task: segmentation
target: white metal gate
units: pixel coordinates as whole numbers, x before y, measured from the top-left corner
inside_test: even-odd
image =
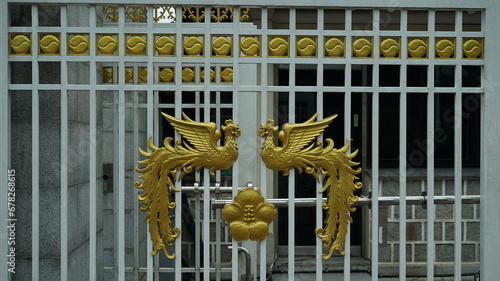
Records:
[[[494,219],[500,194],[495,177],[500,151],[495,144],[500,135],[497,110],[500,106],[496,73],[500,72],[496,31],[500,7],[495,1],[422,1],[418,3],[351,1],[348,6],[340,1],[256,3],[232,2],[222,8],[217,2],[161,3],[138,4],[132,1],[101,3],[92,0],[78,3],[10,1],[0,3],[0,63],[3,74],[0,79],[0,180],[7,184],[0,194],[6,204],[0,218],[9,226],[0,230],[3,280],[48,280],[59,275],[61,280],[159,280],[165,278],[204,280],[239,279],[247,267],[237,247],[247,248],[254,280],[270,276],[293,280],[300,271],[295,220],[301,209],[294,170],[281,184],[287,191],[287,233],[285,253],[279,251],[277,222],[266,240],[240,244],[232,240],[212,199],[230,199],[249,183],[259,188],[267,199],[278,198],[279,175],[268,170],[259,158],[261,142],[256,133],[268,118],[296,124],[312,112],[318,112],[320,120],[333,113],[332,104],[343,113],[332,125],[343,128],[341,140],[352,139],[359,127],[361,140],[354,140],[362,154],[364,193],[372,204],[363,210],[363,218],[353,223],[362,225],[362,254],[370,261],[369,272],[374,281],[385,274],[404,279],[417,273],[430,279],[446,275],[458,279],[480,265],[480,277],[490,281],[500,274],[494,258],[500,247],[495,235],[500,231],[500,222]],[[220,172],[211,177],[206,170],[182,181],[182,192],[176,192],[173,224],[184,232],[175,242],[173,260],[150,255],[151,246],[134,184],[138,176],[133,170],[140,158],[136,148],[146,148],[146,139],[151,135],[156,146],[175,132],[161,120],[160,111],[179,117],[183,111],[198,121],[211,121],[221,125],[225,119],[232,119],[243,130],[238,142],[240,156],[230,172]],[[329,262],[322,259],[321,239],[315,239],[312,275],[317,280],[334,277],[328,275]],[[346,236],[346,256],[333,257],[341,261],[343,280],[358,278],[352,258],[350,236]],[[393,143],[382,134],[389,102],[395,104]],[[323,226],[322,194],[315,191],[314,208],[316,229]],[[385,166],[383,149],[395,144],[394,174]],[[418,100],[424,124],[412,123],[409,111],[417,107]],[[451,145],[449,162],[442,162],[437,146]],[[281,266],[286,266],[285,275],[276,270],[275,254],[283,255]],[[435,207],[444,199],[455,203],[448,210]],[[452,132],[440,131],[443,117],[452,125]],[[477,137],[481,151],[470,155],[475,139],[468,130]],[[480,195],[481,205],[466,205],[473,195]],[[425,199],[425,210],[411,201]],[[385,209],[390,196],[399,203]],[[388,231],[393,231],[393,241],[386,246]],[[473,112],[479,112],[478,123],[471,122]],[[444,176],[439,172],[440,164],[449,168]],[[480,157],[480,165],[467,158]],[[417,258],[417,247],[425,254]],[[441,261],[440,251],[449,256]],[[452,217],[442,217],[443,209]],[[419,230],[415,239],[413,226]],[[468,164],[477,169],[466,170]]]

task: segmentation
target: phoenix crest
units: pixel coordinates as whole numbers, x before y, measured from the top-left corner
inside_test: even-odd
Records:
[[[149,229],[153,245],[153,256],[161,249],[168,258],[174,258],[176,254],[169,254],[166,247],[171,246],[180,233],[180,229],[176,227],[172,228],[168,210],[175,208],[175,202],[170,202],[171,191],[179,191],[175,186],[175,182],[180,180],[188,173],[194,171],[198,172],[203,167],[209,168],[209,172],[213,175],[216,170],[225,170],[230,168],[238,156],[238,149],[235,139],[241,133],[239,127],[230,120],[225,120],[225,125],[221,127],[224,132],[224,146],[217,146],[217,142],[221,137],[221,133],[216,128],[215,123],[199,123],[192,120],[183,113],[184,120],[178,119],[166,114],[162,113],[168,122],[184,137],[184,141],[176,140],[174,146],[171,145],[172,137],[165,138],[163,147],[157,148],[149,137],[147,145],[152,150],[151,154],[139,148],[140,153],[147,158],[138,163],[146,166],[142,168],[136,167],[136,172],[143,174],[139,176],[143,181],[135,182],[135,187],[143,189],[143,193],[138,198],[145,205],[140,209],[147,212],[143,221],[149,221]]]
[[[276,148],[274,134],[278,127],[274,126],[274,120],[269,120],[260,128],[259,135],[265,137],[262,147],[261,156],[266,165],[269,169],[283,171],[284,175],[288,175],[291,168],[296,168],[300,173],[305,172],[312,175],[317,181],[321,180],[323,184],[322,192],[327,192],[327,201],[322,206],[327,212],[324,228],[317,229],[316,233],[327,249],[327,253],[321,255],[325,259],[330,258],[334,251],[344,255],[344,244],[348,221],[353,222],[350,213],[356,210],[353,204],[359,199],[354,194],[354,190],[362,188],[362,183],[357,181],[357,175],[361,173],[361,168],[356,169],[352,168],[360,164],[350,160],[357,154],[357,150],[349,155],[345,153],[349,148],[350,144],[349,139],[341,149],[335,149],[333,140],[326,138],[326,148],[321,141],[313,142],[315,138],[321,134],[337,115],[333,115],[320,121],[316,121],[317,113],[307,121],[299,124],[284,124],[278,136],[283,146]]]

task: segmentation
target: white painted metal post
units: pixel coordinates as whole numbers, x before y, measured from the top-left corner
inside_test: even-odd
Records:
[[[4,73],[0,77],[0,185],[8,187],[8,171],[10,167],[10,102],[8,89],[9,77],[8,51],[8,6],[6,1],[0,1],[0,34],[3,34],[0,37],[0,73]],[[0,244],[0,264],[3,264],[0,268],[0,280],[9,280],[8,261],[8,244],[5,242]],[[0,188],[0,197],[2,201],[0,205],[2,209],[0,212],[0,221],[7,224],[8,218],[7,205],[8,192],[8,188]],[[0,227],[0,241],[7,241],[9,235],[7,227]]]
[[[500,200],[500,188],[498,182],[498,172],[500,169],[500,151],[498,148],[498,139],[500,139],[500,122],[498,122],[498,111],[500,107],[500,69],[500,54],[498,40],[498,28],[500,25],[500,2],[491,0],[485,12],[485,27],[483,27],[486,39],[485,44],[486,63],[484,68],[485,74],[482,82],[485,89],[484,98],[482,103],[481,134],[481,179],[480,183],[481,197],[481,211],[480,238],[481,244],[480,255],[481,266],[480,271],[482,280],[496,280],[500,274],[500,268],[498,265],[498,253],[500,253],[500,244],[498,241],[498,233],[500,233],[500,220],[493,215],[498,213],[498,203]]]
[[[38,90],[39,78],[38,52],[32,51],[33,60],[32,65],[32,217],[31,215],[32,223],[32,281],[38,281],[39,277],[39,228],[40,209],[39,206],[40,188],[39,181],[40,177],[39,172],[39,140],[40,136],[39,123],[39,94]],[[32,19],[33,23],[32,34],[32,46],[38,46],[38,37],[34,35],[37,34],[38,20],[38,11],[37,6],[33,5],[32,8]]]

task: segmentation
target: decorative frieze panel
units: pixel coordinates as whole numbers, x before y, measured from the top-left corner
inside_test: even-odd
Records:
[[[236,49],[239,57],[252,58],[260,58],[262,54],[262,38],[258,35],[240,35],[238,40],[234,40],[233,35],[210,35],[209,42],[205,42],[205,36],[198,34],[183,34],[182,39],[182,56],[195,57],[205,57],[205,43],[210,44],[210,57],[233,57]],[[379,37],[379,46],[374,46],[374,38],[369,36],[352,36],[351,53],[353,58],[371,59],[376,56],[386,59],[400,59],[404,40],[400,37]],[[66,48],[67,55],[78,56],[88,56],[92,39],[88,33],[68,33],[66,42],[67,46],[61,46],[61,33],[38,33],[38,55],[61,55],[61,48]],[[99,33],[95,37],[96,55],[101,56],[119,56],[119,34]],[[149,56],[147,46],[149,38],[146,34],[124,34],[125,56]],[[290,37],[286,35],[268,35],[267,58],[288,58],[290,53]],[[154,34],[152,43],[154,47],[153,56],[159,56],[172,57],[176,56],[176,36],[172,34]],[[323,36],[323,58],[344,58],[346,53],[346,37],[338,36]],[[10,55],[32,55],[32,33],[9,33]],[[296,36],[295,40],[296,58],[318,58],[318,36]],[[406,37],[407,59],[429,59],[429,37]],[[434,59],[456,59],[457,43],[458,38],[434,37]],[[484,59],[484,38],[480,37],[462,37],[462,59]]]

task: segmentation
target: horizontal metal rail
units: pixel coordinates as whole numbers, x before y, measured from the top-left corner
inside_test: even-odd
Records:
[[[294,207],[312,207],[316,206],[316,198],[296,198],[294,201]],[[406,205],[421,205],[425,206],[427,201],[426,197],[422,196],[406,196]],[[379,205],[399,205],[400,201],[400,196],[395,196],[393,197],[379,197],[377,200]],[[433,196],[434,204],[438,205],[443,204],[455,204],[455,196]],[[285,198],[280,198],[278,199],[266,199],[266,203],[272,204],[279,208],[288,207],[289,203],[289,199]],[[480,195],[466,195],[461,197],[461,204],[480,204]],[[212,199],[212,209],[223,208],[227,204],[232,203],[232,200],[224,200]],[[369,197],[360,197],[358,201],[353,206],[371,206],[373,199]],[[323,203],[326,203],[326,198],[323,198]]]

